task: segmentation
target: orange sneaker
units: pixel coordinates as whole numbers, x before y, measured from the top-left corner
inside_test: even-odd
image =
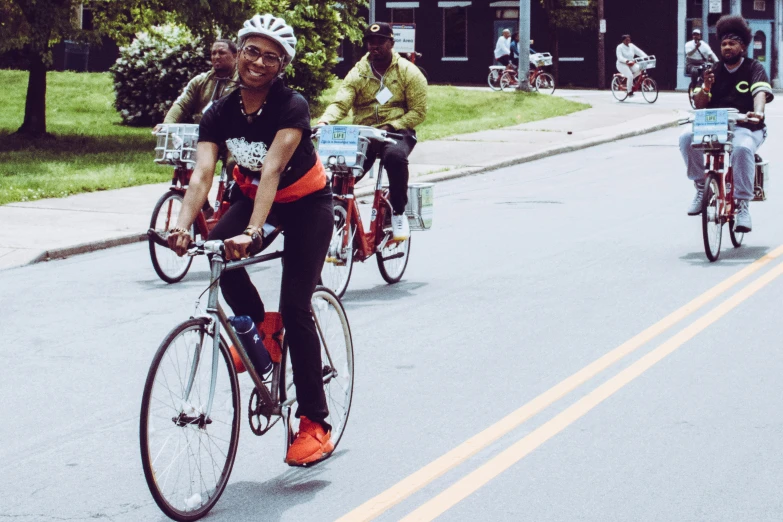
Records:
[[[299,430],[293,443],[289,448],[286,457],[285,462],[291,466],[302,466],[315,463],[328,458],[334,450],[334,445],[331,441],[331,431],[327,432],[320,423],[309,420],[306,416],[301,416],[300,421]]]
[[[232,345],[229,349],[233,363],[236,369],[237,373],[242,373],[246,371],[246,368],[239,355],[235,347]]]

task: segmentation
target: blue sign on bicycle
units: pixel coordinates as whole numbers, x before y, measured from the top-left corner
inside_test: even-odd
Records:
[[[340,164],[344,160],[345,165],[350,167],[355,165],[357,161],[357,153],[359,146],[359,128],[355,126],[325,126],[321,128],[318,146],[318,153],[323,163],[326,165],[330,157],[334,157]]]
[[[729,139],[729,118],[727,109],[706,109],[695,111],[693,126],[693,144],[701,144],[707,142],[728,143]]]

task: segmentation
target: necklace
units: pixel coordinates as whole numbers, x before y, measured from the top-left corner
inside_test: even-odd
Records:
[[[240,92],[239,98],[240,104],[240,108],[242,115],[246,117],[248,124],[250,124],[261,114],[266,103],[266,98],[261,106],[255,114],[247,114],[244,105],[243,97]]]

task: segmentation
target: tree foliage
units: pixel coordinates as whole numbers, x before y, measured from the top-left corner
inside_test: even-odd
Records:
[[[547,24],[550,29],[559,30],[570,30],[576,32],[580,32],[595,28],[597,21],[596,4],[595,0],[588,0],[588,5],[584,6],[572,5],[572,0],[539,0],[547,15]]]
[[[298,38],[297,59],[287,72],[291,84],[312,101],[333,79],[330,70],[337,60],[337,49],[342,38],[347,37],[354,41],[360,41],[363,22],[357,12],[367,4],[367,0],[201,0],[191,2],[173,0],[0,0],[0,53],[14,50],[21,51],[30,72],[24,122],[19,132],[37,137],[45,133],[45,108],[46,70],[51,64],[51,48],[57,43],[66,39],[81,41],[98,41],[102,35],[107,35],[122,45],[130,44],[137,32],[167,23],[175,23],[186,27],[198,38],[208,41],[217,37],[234,37],[244,20],[256,13],[270,12],[283,17],[295,28]],[[77,28],[78,13],[82,5],[93,12],[93,29],[88,31]]]

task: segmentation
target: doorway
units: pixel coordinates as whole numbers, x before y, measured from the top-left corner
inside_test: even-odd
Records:
[[[748,56],[760,62],[764,67],[768,77],[771,78],[772,50],[772,21],[766,20],[748,20],[753,35],[753,39],[748,50]]]

